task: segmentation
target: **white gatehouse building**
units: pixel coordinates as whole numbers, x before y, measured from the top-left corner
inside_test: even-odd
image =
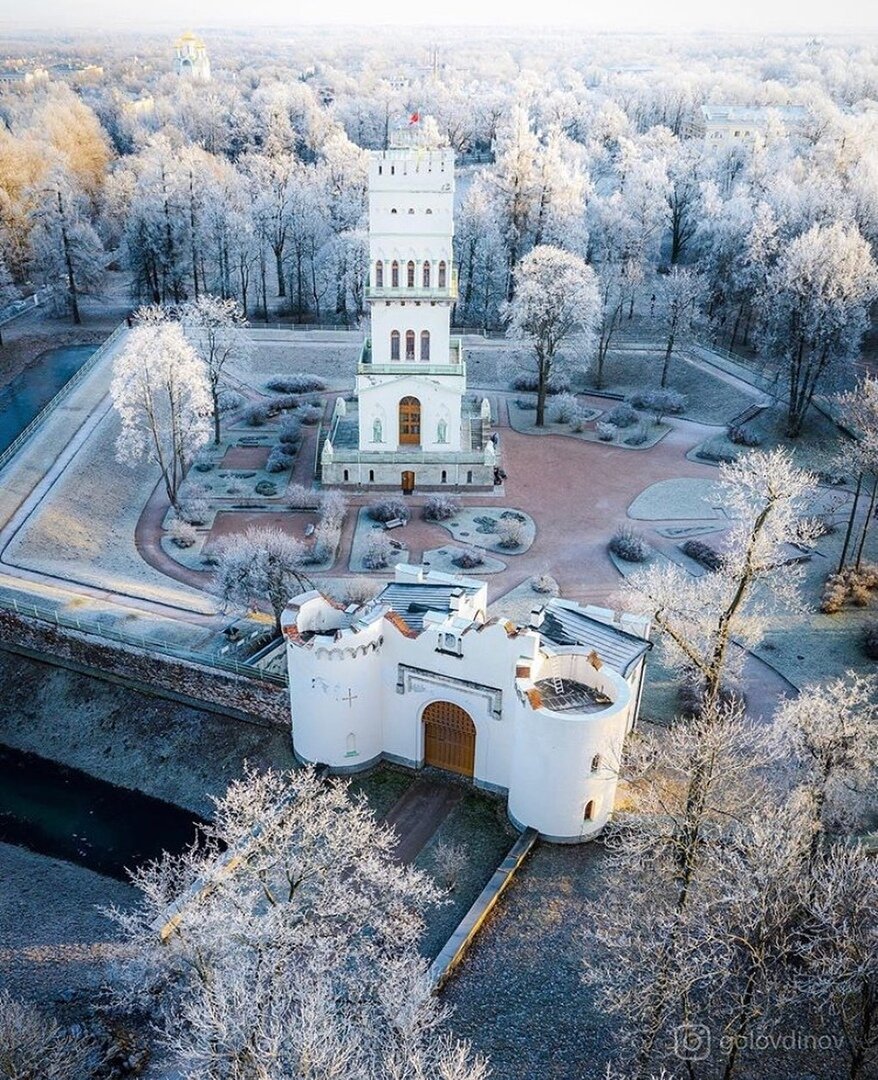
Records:
[[[339,399],[321,454],[321,478],[324,485],[412,489],[493,489],[498,463],[488,401],[466,397],[466,362],[460,339],[451,337],[451,312],[457,297],[457,274],[453,259],[454,151],[412,145],[371,153],[369,176],[369,278],[366,295],[370,310],[370,333],[363,345],[356,372],[356,399],[352,403]]]
[[[293,598],[282,617],[290,685],[294,753],[301,762],[325,764],[336,773],[354,773],[386,760],[415,768],[430,766],[471,778],[476,786],[506,795],[509,818],[520,828],[531,827],[555,842],[580,842],[594,837],[612,813],[623,743],[638,714],[649,635],[649,622],[639,617],[553,598],[533,611],[528,626],[486,617],[487,584],[400,564],[393,580],[372,602],[344,607],[314,590]]]

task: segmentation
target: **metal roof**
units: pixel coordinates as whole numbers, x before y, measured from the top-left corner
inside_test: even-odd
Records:
[[[551,600],[545,609],[543,621],[539,628],[541,637],[559,646],[575,645],[594,650],[602,661],[626,677],[634,665],[652,646],[650,642],[618,627],[601,622],[579,610]]]
[[[452,598],[463,594],[472,595],[478,592],[479,586],[443,584],[431,584],[412,582],[392,582],[385,587],[376,599],[390,606],[406,623],[411,629],[420,632],[423,628],[423,618],[428,611],[449,612],[456,609],[452,606]]]

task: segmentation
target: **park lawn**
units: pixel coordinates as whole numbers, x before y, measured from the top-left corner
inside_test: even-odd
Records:
[[[694,365],[679,353],[671,359],[668,387],[685,395],[687,402],[684,417],[701,423],[723,425],[754,403],[755,397],[726,382],[709,371]],[[659,388],[662,366],[661,351],[657,348],[635,351],[620,351],[611,349],[604,367],[604,391],[624,395]],[[586,392],[594,386],[594,371],[590,370],[577,381]]]

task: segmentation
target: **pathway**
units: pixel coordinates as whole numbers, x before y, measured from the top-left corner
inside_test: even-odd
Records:
[[[387,813],[384,819],[384,824],[391,826],[399,837],[394,853],[396,860],[407,864],[413,862],[428,841],[451,811],[463,799],[463,790],[460,786],[421,778],[414,782]]]

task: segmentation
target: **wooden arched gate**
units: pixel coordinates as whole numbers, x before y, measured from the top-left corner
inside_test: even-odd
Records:
[[[476,731],[474,723],[468,713],[456,704],[444,700],[429,704],[423,713],[424,735],[424,764],[470,777],[474,776],[474,764]]]

